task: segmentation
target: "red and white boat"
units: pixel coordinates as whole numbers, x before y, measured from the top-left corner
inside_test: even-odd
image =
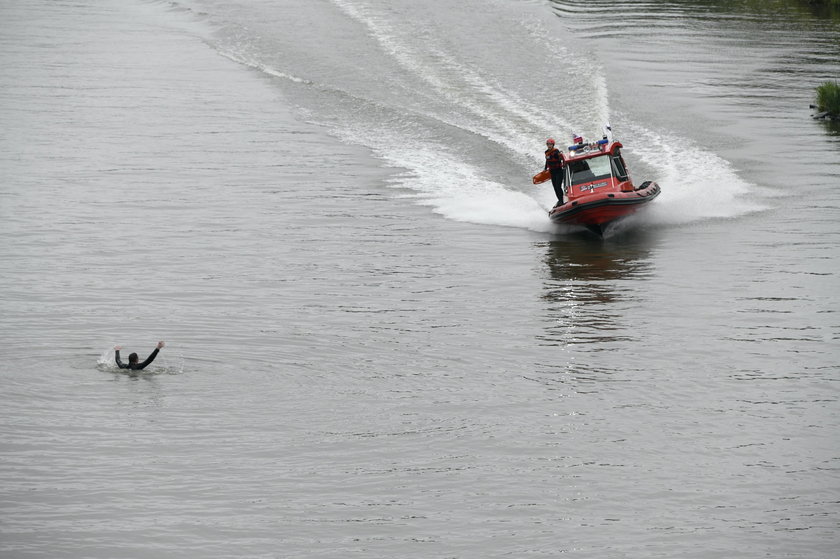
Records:
[[[564,154],[566,161],[565,167],[564,198],[548,214],[553,223],[584,226],[595,234],[602,235],[604,228],[611,223],[637,211],[655,199],[660,193],[660,187],[656,182],[646,181],[637,186],[633,184],[621,154],[622,143],[605,138],[591,143],[580,142],[568,148],[568,153]],[[547,170],[532,177],[536,185],[551,179]]]

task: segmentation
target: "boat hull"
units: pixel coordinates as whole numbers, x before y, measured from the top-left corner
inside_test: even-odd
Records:
[[[583,226],[600,234],[603,227],[615,221],[634,213],[646,205],[658,196],[661,188],[654,182],[645,182],[638,189],[628,192],[611,192],[599,193],[579,198],[555,207],[548,213],[552,222],[567,225],[578,225]]]

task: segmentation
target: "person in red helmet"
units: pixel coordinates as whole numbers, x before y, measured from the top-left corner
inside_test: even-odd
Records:
[[[563,185],[565,174],[565,159],[560,150],[556,148],[554,139],[548,138],[546,142],[547,148],[545,152],[546,162],[545,166],[550,172],[553,187],[558,200],[557,206],[563,204]]]

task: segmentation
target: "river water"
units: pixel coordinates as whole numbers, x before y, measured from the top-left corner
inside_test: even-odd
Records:
[[[270,1],[12,0],[0,4],[0,293],[2,407],[0,415],[0,554],[3,558],[471,557],[833,557],[840,546],[840,268],[840,130],[809,118],[815,85],[840,76],[840,24],[782,2],[465,0],[300,0]],[[648,210],[608,231],[605,239],[548,224],[552,187],[531,185],[546,137],[597,136],[610,121],[635,181],[657,180],[663,192]],[[112,346],[145,356],[159,339],[168,343],[151,367],[129,375],[115,366]]]

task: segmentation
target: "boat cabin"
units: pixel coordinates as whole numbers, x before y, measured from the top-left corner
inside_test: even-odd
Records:
[[[569,200],[574,200],[583,196],[608,192],[632,192],[634,187],[621,154],[622,143],[615,141],[601,140],[596,143],[571,145],[566,160],[566,192]]]

